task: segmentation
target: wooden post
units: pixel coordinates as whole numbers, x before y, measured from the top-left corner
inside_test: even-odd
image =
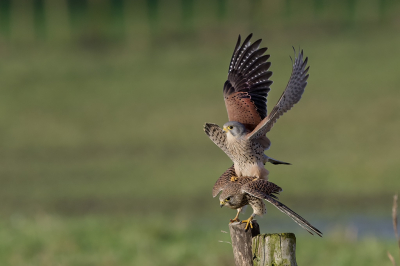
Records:
[[[253,261],[255,266],[271,266],[276,265],[293,266],[297,266],[296,258],[295,254],[296,244],[296,236],[292,233],[278,233],[273,234],[264,234],[256,236],[252,239],[253,255]]]
[[[229,225],[230,232],[232,245],[233,248],[234,258],[236,266],[253,266],[252,242],[252,238],[260,234],[259,226],[256,220],[252,220],[253,228],[245,231],[245,223],[236,222]]]
[[[253,219],[253,228],[246,231],[244,229],[246,224],[238,222],[233,223],[229,225],[234,256],[235,264],[237,266],[297,266],[295,254],[296,244],[296,236],[292,233],[266,234],[260,235],[260,231],[258,223]]]

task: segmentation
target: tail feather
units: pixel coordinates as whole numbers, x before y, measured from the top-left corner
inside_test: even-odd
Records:
[[[322,237],[322,232],[321,232],[316,228],[309,223],[309,222],[293,211],[285,205],[277,200],[269,196],[266,196],[265,199],[276,207],[282,212],[289,216],[291,218],[299,225],[313,235],[313,232],[319,236]]]
[[[268,157],[267,162],[269,162],[275,165],[282,164],[287,165],[291,165],[291,163],[289,163],[277,160],[270,157]]]

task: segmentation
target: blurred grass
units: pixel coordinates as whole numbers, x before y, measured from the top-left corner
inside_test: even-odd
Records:
[[[215,224],[188,223],[186,219],[179,217],[172,218],[169,223],[165,222],[164,217],[151,216],[146,221],[129,217],[122,217],[118,219],[88,216],[79,218],[73,217],[59,217],[40,214],[32,218],[14,215],[8,220],[3,220],[0,225],[0,264],[6,265],[115,265],[232,265],[233,261],[229,234],[221,232]],[[390,265],[386,258],[386,251],[396,254],[396,245],[386,240],[379,240],[370,237],[359,240],[349,239],[343,231],[335,231],[321,238],[297,236],[297,263],[308,265]]]
[[[217,200],[211,197],[211,189],[215,181],[232,163],[205,135],[202,129],[204,122],[225,123],[227,118],[221,94],[229,60],[238,34],[254,33],[256,38],[262,38],[271,56],[274,83],[268,101],[270,110],[284,89],[291,71],[291,46],[303,48],[311,66],[309,84],[301,102],[281,118],[269,135],[273,144],[267,154],[274,158],[291,162],[292,166],[269,166],[271,180],[284,188],[280,199],[319,228],[329,221],[352,213],[363,217],[387,215],[389,228],[391,197],[399,188],[399,155],[400,105],[399,46],[398,24],[373,23],[374,16],[367,12],[362,24],[353,27],[333,23],[335,9],[326,9],[321,25],[316,24],[306,9],[270,26],[255,26],[264,19],[259,11],[245,9],[247,16],[242,16],[232,25],[227,25],[243,11],[239,8],[226,14],[226,18],[216,27],[212,18],[196,16],[182,32],[168,30],[179,22],[174,13],[164,13],[169,23],[146,33],[146,25],[124,41],[98,38],[97,33],[79,36],[74,44],[54,41],[19,42],[1,40],[0,45],[0,130],[0,265],[194,265],[229,265],[233,263],[230,245],[217,240],[229,241],[229,236],[218,232],[227,229],[226,222],[235,215],[233,211],[219,208]],[[298,239],[297,257],[300,265],[390,265],[385,251],[395,254],[395,241],[370,237],[352,238],[343,230],[326,227],[324,239],[311,238],[293,223],[282,225],[279,219],[290,220],[272,209],[263,219],[262,231],[270,231],[277,224],[279,230],[296,232]]]
[[[221,94],[221,88],[226,74],[226,64],[231,52],[231,38],[217,42],[205,38],[192,46],[173,42],[168,45],[138,52],[127,46],[115,46],[105,50],[52,47],[31,47],[24,50],[10,47],[2,51],[1,109],[0,118],[2,146],[1,155],[1,197],[12,204],[1,206],[1,211],[16,205],[24,209],[24,198],[46,210],[59,211],[57,204],[67,199],[94,201],[107,198],[111,205],[126,199],[148,199],[156,206],[159,198],[175,202],[187,197],[196,201],[209,193],[214,181],[230,164],[229,159],[210,142],[201,130],[205,121],[223,124],[226,120],[226,113]],[[269,98],[269,109],[276,102],[290,75],[290,44],[300,44],[310,58],[310,82],[302,101],[277,123],[270,135],[273,143],[268,155],[294,163],[290,167],[270,166],[271,180],[283,186],[289,198],[307,200],[323,197],[333,209],[341,200],[351,206],[357,197],[356,207],[365,200],[369,208],[381,206],[399,183],[397,175],[398,170],[399,92],[400,81],[397,75],[397,48],[400,38],[387,32],[374,31],[370,38],[357,32],[323,37],[324,41],[300,35],[293,37],[286,36],[288,45],[272,38],[264,43],[270,47],[274,83]]]

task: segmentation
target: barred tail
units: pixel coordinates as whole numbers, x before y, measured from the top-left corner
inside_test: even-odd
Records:
[[[295,222],[306,230],[311,234],[313,235],[312,231],[318,235],[318,236],[322,237],[322,233],[318,229],[313,226],[306,220],[296,213],[289,208],[288,207],[277,200],[269,196],[266,196],[265,199],[279,209],[279,210],[287,215],[292,218]]]

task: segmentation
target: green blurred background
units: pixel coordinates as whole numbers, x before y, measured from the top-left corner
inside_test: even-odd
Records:
[[[220,209],[218,200],[211,197],[211,189],[216,180],[231,164],[230,159],[208,139],[202,129],[204,122],[225,123],[227,119],[222,93],[231,54],[239,34],[244,37],[253,32],[255,40],[261,37],[271,57],[274,84],[269,95],[269,111],[285,87],[291,72],[292,47],[301,47],[309,58],[310,72],[309,84],[300,103],[280,119],[269,135],[273,145],[267,154],[274,158],[290,162],[292,166],[268,166],[271,181],[285,188],[279,199],[324,232],[324,238],[312,237],[288,218],[270,205],[264,218],[258,218],[262,232],[294,232],[297,236],[297,260],[300,265],[391,265],[385,252],[389,251],[397,258],[396,244],[392,231],[391,211],[392,197],[399,190],[400,72],[400,2],[393,0],[309,0],[303,1],[285,0],[167,0],[0,0],[0,141],[0,265],[233,265],[229,234],[220,231],[228,231],[228,222],[235,214],[234,210]],[[241,218],[248,218],[250,208]]]

